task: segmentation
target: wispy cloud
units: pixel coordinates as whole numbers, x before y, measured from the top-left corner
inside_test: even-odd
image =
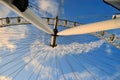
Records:
[[[93,76],[86,71],[81,72],[79,73],[80,72],[75,72],[62,75],[61,74],[60,80],[64,80],[64,76],[66,80],[76,80],[76,78],[82,80],[86,80],[90,79],[88,80],[93,79],[91,77]],[[75,74],[76,76],[77,77],[74,76]]]
[[[113,53],[112,52],[112,50],[110,49],[106,49],[106,52],[109,54]]]
[[[44,16],[46,16],[46,14],[45,14],[46,12],[52,15],[52,17],[55,17],[58,16],[60,12],[63,13],[64,10],[63,10],[63,7],[60,6],[61,4],[64,4],[64,0],[61,1],[60,3],[59,1],[56,0],[38,0],[38,5],[42,11]],[[61,8],[60,8],[61,7]],[[62,12],[61,12],[62,11]]]
[[[107,44],[106,47],[106,51],[109,55],[110,53],[111,55],[112,51],[109,44]]]
[[[41,56],[39,59],[41,60],[39,60],[36,58],[35,58],[24,68],[27,70],[29,70],[29,67],[32,67],[33,69],[33,71],[35,74],[38,73],[36,74],[41,73],[39,75],[40,79],[45,80],[49,79],[48,78],[52,80],[53,80],[53,77],[51,73],[53,71],[55,71],[55,69],[50,66],[51,67],[47,66],[45,66],[43,65],[47,62],[43,63],[44,61],[44,60]],[[24,60],[27,64],[31,59],[32,58],[34,57],[32,55],[31,57],[29,56],[27,57],[25,57]]]
[[[10,12],[10,10],[6,7],[4,5],[0,4],[0,19],[2,17],[6,17]]]
[[[27,31],[27,27],[22,25],[15,27],[1,28],[0,29],[0,40],[1,38],[0,45],[1,50],[2,49],[6,49],[6,48],[10,50],[10,51],[14,51],[16,48],[15,40],[16,41],[17,41],[21,39],[24,39],[25,38],[25,34]]]
[[[27,32],[27,30],[26,26],[18,26],[16,27],[12,27],[4,28],[0,28],[0,40],[1,38],[0,43],[0,49],[4,50],[3,49],[5,50],[8,49],[11,51],[14,51],[16,48],[15,42],[11,41],[14,40],[19,40],[25,38],[25,32]],[[0,6],[0,17],[7,17],[10,13],[11,12],[10,9],[9,9],[3,5],[1,3]],[[20,34],[17,34],[18,33]]]
[[[64,45],[60,45],[60,43],[57,47],[53,48],[51,46],[47,45],[45,45],[45,43],[37,40],[32,44],[35,44],[31,46],[31,52],[33,52],[34,48],[35,45],[39,45],[36,47],[36,51],[40,50],[39,54],[40,52],[40,54],[44,52],[45,54],[49,53],[50,55],[51,53],[58,54],[62,54],[62,56],[66,55],[67,54],[77,54],[86,53],[90,52],[90,51],[101,47],[104,42],[103,40],[95,41],[97,42],[92,42],[88,43],[80,44],[76,42],[70,43],[72,44]]]
[[[81,80],[93,80],[93,79],[99,79],[99,80],[115,80],[118,79],[119,76],[120,76],[120,73],[119,72],[116,72],[115,74],[112,75],[105,75],[101,73],[102,72],[96,69],[93,69],[93,68],[92,69],[91,68],[88,68],[89,72],[86,70],[82,72],[71,72],[71,73],[63,74],[63,75],[61,75],[60,80],[64,80],[64,76],[66,78],[66,80],[76,80],[76,77],[77,79],[81,79]],[[92,69],[93,69],[93,70]],[[76,75],[76,76],[75,76]]]
[[[0,76],[0,80],[11,80],[13,79],[5,76]]]
[[[2,58],[0,56],[0,64],[2,62]]]
[[[26,63],[27,63],[33,58],[36,53],[38,57],[33,59],[30,63],[30,64],[26,66],[26,70],[29,70],[29,67],[33,67],[33,71],[36,73],[37,73],[41,70],[41,74],[40,75],[42,79],[48,79],[46,78],[51,77],[52,80],[53,76],[53,72],[55,76],[56,75],[56,71],[60,71],[58,69],[52,68],[53,67],[49,65],[47,66],[43,65],[46,64],[51,60],[49,59],[55,59],[55,57],[56,53],[59,57],[60,58],[61,56],[61,58],[65,55],[73,54],[76,55],[74,54],[88,53],[93,50],[101,47],[104,42],[105,41],[100,40],[95,42],[91,42],[87,44],[88,43],[83,44],[75,43],[75,42],[71,44],[67,45],[59,45],[55,48],[50,47],[49,45],[45,45],[45,43],[43,42],[41,42],[37,40],[32,44],[34,45],[31,45],[31,54],[28,56],[23,58],[23,59],[25,62]],[[45,55],[49,55],[46,58],[45,57],[44,59]],[[49,73],[52,71],[52,74]],[[39,65],[40,67],[37,67]],[[40,68],[41,67],[42,67],[42,69]],[[42,64],[43,63],[45,64]]]

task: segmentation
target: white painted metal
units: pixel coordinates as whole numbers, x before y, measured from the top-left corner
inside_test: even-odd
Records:
[[[112,16],[112,19],[120,18],[120,14],[116,14]]]
[[[84,34],[96,32],[107,30],[115,29],[120,28],[120,18],[118,18],[116,19],[110,20],[99,22],[94,23],[90,24],[83,25],[76,27],[68,29],[58,32],[57,36],[58,35],[60,35],[64,36],[69,35],[73,35]]]

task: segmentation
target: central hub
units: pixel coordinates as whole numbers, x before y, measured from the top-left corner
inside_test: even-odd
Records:
[[[53,29],[54,34],[52,34],[51,44],[50,44],[53,48],[57,46],[56,41],[58,31],[57,27],[58,21],[58,17],[57,15],[54,25],[54,31]]]

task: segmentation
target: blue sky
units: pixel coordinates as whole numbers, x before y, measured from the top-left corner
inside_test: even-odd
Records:
[[[73,36],[59,37],[57,39],[58,46],[56,48],[52,48],[49,46],[51,38],[51,36],[37,29],[35,26],[31,25],[21,25],[17,26],[12,26],[5,28],[0,28],[0,40],[1,38],[0,45],[0,80],[119,80],[120,76],[120,58],[119,60],[120,54],[120,50],[116,48],[110,44],[94,36],[89,34]],[[90,23],[105,20],[111,19],[112,15],[118,13],[119,13],[119,11],[106,4],[101,0],[65,0],[63,6],[61,7],[64,11],[59,13],[59,17],[63,19],[66,19],[75,21],[83,23]],[[41,9],[46,11],[54,17],[58,14],[58,5],[60,1],[56,1],[52,0],[49,1],[45,0],[40,0],[36,1],[37,3],[31,0],[32,3],[34,3],[40,7]],[[0,5],[1,6],[0,11],[0,17],[11,16],[16,16],[16,14],[12,12],[8,9],[2,5]],[[106,31],[112,33],[113,33],[119,36],[120,30],[118,29],[116,30]],[[44,14],[41,12],[43,16],[49,16],[45,14]]]

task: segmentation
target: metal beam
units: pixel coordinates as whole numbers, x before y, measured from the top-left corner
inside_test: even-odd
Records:
[[[120,49],[120,38],[115,35],[116,34],[111,34],[107,32],[103,31],[99,32],[93,33],[90,33],[93,35],[101,39],[102,39],[111,44],[117,48]],[[1,28],[4,27],[12,26],[17,25],[22,25],[31,24],[23,18],[21,17],[8,17],[6,18],[0,18],[0,26]],[[60,27],[58,26],[63,26],[69,28],[74,27],[79,25],[83,25],[84,24],[72,21],[67,20],[59,19],[57,26]],[[55,22],[56,18],[52,18],[42,17],[43,20],[46,20],[49,25],[54,25],[54,20]],[[6,21],[6,19],[9,18],[9,25]]]
[[[54,25],[54,31],[53,29],[54,34],[52,34],[51,44],[50,44],[53,48],[57,46],[56,41],[58,31],[57,27],[58,23],[58,17],[57,15]]]

